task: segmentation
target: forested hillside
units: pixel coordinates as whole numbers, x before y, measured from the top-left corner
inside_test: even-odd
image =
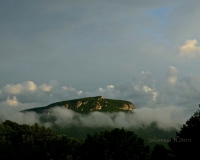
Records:
[[[87,159],[91,160],[95,159],[100,160],[109,159],[114,160],[119,158],[122,159],[153,160],[175,160],[189,158],[194,159],[198,157],[198,147],[196,147],[200,141],[199,135],[200,133],[199,126],[200,128],[200,110],[198,110],[182,127],[180,131],[175,134],[177,135],[169,140],[163,138],[162,141],[169,144],[170,148],[166,148],[162,145],[158,144],[151,151],[148,145],[145,144],[143,139],[136,135],[134,132],[123,129],[116,128],[112,130],[104,131],[93,135],[89,135],[83,140],[78,140],[74,138],[63,135],[56,134],[51,128],[47,128],[36,123],[30,126],[24,124],[20,125],[14,122],[8,120],[0,124],[0,154],[2,160],[14,159],[17,160],[31,160],[40,159],[49,160],[53,159],[58,160],[80,160]],[[161,139],[152,138],[151,141],[157,142],[161,141]]]
[[[51,109],[55,107],[62,107],[67,108],[79,113],[90,113],[91,111],[108,112],[128,111],[130,111],[136,108],[135,107],[131,102],[123,100],[108,99],[103,97],[104,96],[99,96],[95,97],[89,97],[78,99],[69,100],[65,101],[57,102],[44,107],[41,107],[24,110],[23,112],[33,111],[34,112],[42,114],[51,114]]]

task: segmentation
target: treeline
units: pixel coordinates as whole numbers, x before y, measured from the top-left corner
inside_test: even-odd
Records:
[[[31,126],[25,124],[21,125],[8,120],[0,124],[0,160],[33,160],[37,159],[50,160],[98,160],[106,160],[104,159],[113,160],[121,159],[132,160],[174,160],[190,158],[191,159],[199,159],[199,147],[198,147],[200,140],[200,110],[198,110],[181,128],[180,132],[176,133],[176,137],[166,140],[170,148],[168,149],[161,145],[155,145],[154,149],[151,152],[149,146],[144,144],[144,140],[138,136],[133,132],[117,128],[110,131],[106,131],[92,135],[88,135],[85,140],[78,140],[74,138],[71,138],[65,135],[57,135],[51,128],[47,128],[36,123]],[[160,140],[152,137],[151,142],[155,142]]]

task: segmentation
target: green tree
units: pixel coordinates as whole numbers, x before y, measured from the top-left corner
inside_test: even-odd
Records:
[[[12,155],[14,155],[14,151],[10,140],[9,137],[10,133],[13,132],[11,127],[7,126],[2,125],[4,124],[0,124],[0,153],[1,157],[0,159],[7,160],[12,159]]]
[[[80,159],[85,159],[92,160],[94,159],[99,160],[108,159],[112,160],[117,159],[123,159],[130,160],[128,159],[135,160],[143,160],[148,159],[149,153],[149,147],[144,145],[144,141],[132,132],[130,131],[126,131],[123,129],[118,129],[116,128],[115,130],[102,132],[99,134],[95,134],[94,136],[88,135],[86,139],[80,149]]]
[[[156,144],[158,145],[155,145],[151,153],[151,155],[150,160],[171,160],[172,158],[172,156],[170,150],[169,150],[162,145],[160,144]]]
[[[10,121],[5,121],[4,123],[0,124],[0,150],[1,160],[13,159],[18,160],[28,160],[26,159],[32,160],[39,159],[48,160],[52,159],[61,160],[70,160],[75,159],[76,153],[77,148],[80,146],[80,142],[78,140],[70,138],[65,135],[58,135],[54,133],[52,129],[41,126],[39,124],[35,123],[35,124],[31,126],[27,125],[20,125],[14,122]]]
[[[169,144],[170,148],[173,152],[175,157],[175,159],[183,158],[184,159],[188,158],[193,159],[200,159],[196,157],[199,157],[199,147],[198,147],[200,143],[200,110],[197,110],[192,117],[188,120],[186,122],[182,127],[180,131],[176,133],[176,137],[170,140],[172,141]]]

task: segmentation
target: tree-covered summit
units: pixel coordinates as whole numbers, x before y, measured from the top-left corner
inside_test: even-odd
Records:
[[[70,109],[76,112],[83,113],[89,113],[93,111],[108,112],[126,111],[130,111],[134,109],[135,109],[135,105],[128,101],[124,100],[109,99],[105,98],[102,96],[98,96],[96,97],[89,97],[77,99],[63,101],[54,103],[47,106],[29,109],[22,111],[24,112],[31,111],[42,114],[42,113],[49,114],[50,114],[52,108],[57,107],[61,107]]]

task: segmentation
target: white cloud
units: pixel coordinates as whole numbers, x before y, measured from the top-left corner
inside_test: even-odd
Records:
[[[48,90],[50,85],[42,85],[37,89],[37,85],[34,83],[25,82],[14,85],[9,84],[1,89],[1,97],[6,97],[0,104],[0,108],[6,105],[6,106],[20,110],[32,107],[44,106],[54,102],[85,97],[96,96],[104,96],[105,98],[122,99],[130,101],[136,106],[135,114],[129,116],[130,119],[125,118],[126,116],[121,113],[114,115],[101,115],[101,113],[94,113],[87,117],[83,117],[79,119],[83,125],[88,125],[90,126],[95,125],[97,121],[104,119],[108,122],[107,125],[114,125],[130,127],[131,125],[136,126],[139,124],[149,124],[154,121],[158,122],[159,127],[166,126],[170,127],[174,117],[177,122],[179,118],[183,119],[182,114],[191,114],[198,108],[200,91],[200,76],[194,75],[186,75],[178,78],[178,70],[173,66],[169,66],[166,73],[166,81],[162,81],[155,83],[155,78],[151,72],[144,72],[132,79],[120,84],[114,86],[112,85],[108,85],[104,88],[100,88],[93,92],[80,91],[74,88],[65,86],[58,86]],[[62,118],[56,123],[64,123],[66,119]],[[19,86],[23,86],[20,92],[16,92]],[[68,117],[74,124],[73,117],[68,116]],[[43,92],[45,87],[49,92]],[[104,125],[103,121],[99,125]],[[134,120],[134,124],[129,122]],[[32,88],[27,86],[36,86]],[[14,93],[17,95],[8,95]],[[63,110],[62,117],[65,113]],[[35,90],[34,92],[29,90]]]
[[[14,84],[9,84],[4,87],[4,91],[8,93],[9,94],[19,94],[23,88],[22,84],[12,85]]]
[[[169,106],[169,107],[152,108],[142,107],[144,108],[139,108],[130,113],[118,112],[114,113],[110,113],[92,112],[90,114],[86,115],[83,116],[75,112],[61,107],[55,108],[50,111],[50,115],[54,116],[57,118],[56,123],[62,125],[67,126],[74,125],[92,127],[114,127],[135,128],[139,128],[148,126],[155,122],[157,123],[158,128],[165,129],[174,128],[179,129],[179,125],[177,124],[182,124],[185,120],[185,116],[183,110],[179,109],[178,108],[173,106]]]
[[[75,94],[80,95],[84,92],[83,91],[79,91],[72,87],[62,86],[64,87],[61,87],[63,91],[64,89],[65,93],[71,93]]]
[[[166,107],[159,107],[153,108],[145,107],[138,109],[134,111],[137,114],[133,115],[133,121],[134,121],[139,124],[140,124],[139,126],[142,124],[147,125],[151,124],[153,122],[157,122],[158,128],[164,128],[162,129],[174,126],[172,127],[177,127],[176,124],[177,123],[183,123],[185,121],[184,112],[183,110],[174,106],[170,106]],[[177,116],[179,117],[177,120]],[[173,122],[177,122],[175,123]]]
[[[78,90],[72,87],[63,86],[60,88],[58,87],[57,91],[57,95],[62,99],[72,99],[76,98],[80,96],[86,95],[86,93],[81,90]]]
[[[114,89],[114,86],[112,85],[107,85],[107,88],[112,89]]]
[[[114,93],[115,89],[114,91],[115,87],[112,85],[107,85],[106,88],[104,88],[100,87],[97,92],[97,93],[104,94],[109,94],[110,96]]]
[[[53,87],[50,85],[48,85],[44,84],[39,87],[45,92],[50,92]]]
[[[84,92],[82,91],[79,91],[77,92],[79,96],[80,95]]]
[[[25,89],[26,89],[33,92],[33,91],[37,90],[37,86],[34,82],[30,81],[28,81],[24,83],[24,85]]]
[[[194,111],[199,104],[200,84],[200,77],[196,75],[189,75],[178,77],[178,70],[173,66],[169,66],[166,72],[166,76],[164,79],[156,80],[154,75],[150,72],[142,72],[138,75],[131,79],[117,85],[108,85],[104,87],[101,87],[95,91],[91,92],[76,89],[76,88],[65,86],[59,86],[57,82],[56,85],[50,84],[37,85],[31,81],[19,83],[15,85],[11,84],[8,84],[2,87],[0,95],[0,103],[3,102],[10,106],[16,106],[16,108],[20,108],[21,105],[24,109],[32,106],[28,104],[38,103],[34,107],[45,106],[52,103],[60,101],[94,96],[104,96],[105,98],[118,99],[122,99],[130,101],[138,108],[146,106],[151,107],[162,106],[166,106],[173,105],[181,108],[186,107],[189,112]]]
[[[180,50],[179,56],[184,57],[195,57],[198,52],[199,54],[200,50],[200,46],[197,46],[198,43],[196,39],[190,40],[189,38],[185,43],[184,45],[179,47],[179,52]]]
[[[158,97],[158,92],[155,91],[147,86],[143,86],[143,91],[147,92],[146,93],[150,92],[152,95],[152,100],[155,101],[156,101],[157,95]]]
[[[97,89],[101,92],[103,92],[103,88],[99,87],[101,88]]]
[[[147,92],[151,92],[152,90],[152,89],[146,86],[143,86],[143,92],[144,90],[147,94]]]
[[[8,84],[4,87],[4,91],[8,93],[8,94],[12,94],[15,95],[19,94],[24,91],[29,91],[33,92],[37,90],[37,86],[34,82],[30,81],[26,81],[28,82],[24,82],[16,84],[17,85],[12,84]]]
[[[19,103],[16,97],[14,95],[12,99],[10,99],[10,97],[7,98],[6,103],[10,106],[17,106]]]
[[[184,112],[180,109],[170,106],[171,107],[159,108],[139,108],[130,113],[118,112],[110,113],[92,112],[87,115],[82,115],[71,110],[64,108],[60,107],[56,107],[49,111],[50,115],[55,117],[56,119],[55,123],[59,125],[66,126],[75,125],[79,126],[96,127],[111,127],[115,128],[117,127],[122,128],[120,127],[129,128],[139,128],[148,127],[151,123],[156,122],[159,129],[167,129],[174,128],[179,129],[179,124],[184,123],[185,119]],[[2,106],[0,109],[0,121],[11,120],[16,122],[20,124],[32,124],[36,122],[40,124],[40,116],[32,112],[28,112],[24,113],[18,111],[12,107]],[[50,126],[53,125],[49,122],[42,125]]]
[[[76,89],[72,87],[63,86],[62,89],[68,91],[76,91]]]
[[[31,112],[32,113],[26,113],[18,112],[20,111],[16,110],[16,107],[5,106],[7,105],[5,104],[0,104],[0,121],[10,120],[16,122],[20,124],[27,124],[31,125],[35,123],[39,123],[40,122],[39,119],[39,115],[36,114]]]

